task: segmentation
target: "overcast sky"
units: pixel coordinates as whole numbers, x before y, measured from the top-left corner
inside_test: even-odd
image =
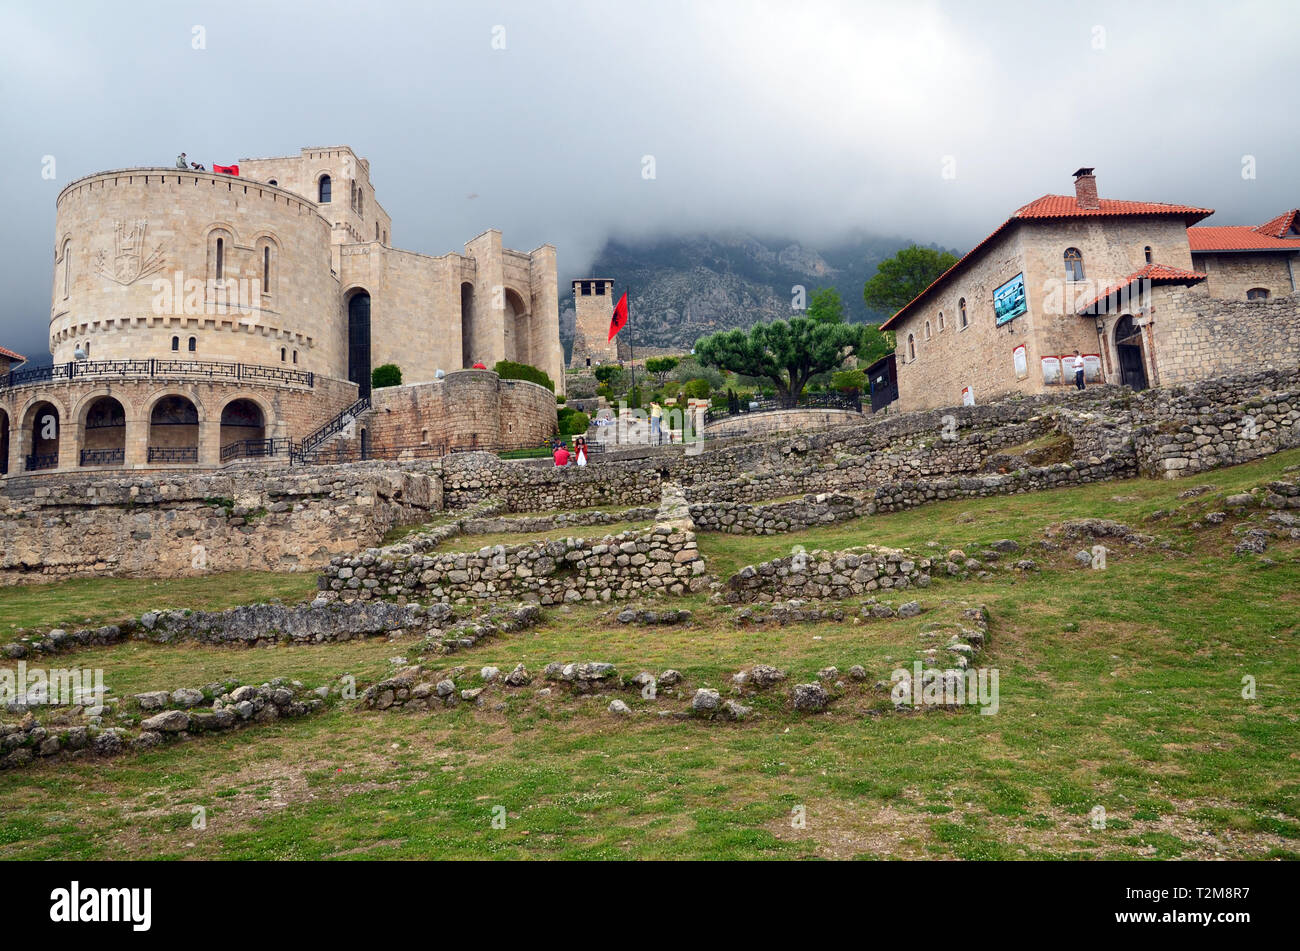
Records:
[[[503,230],[506,245],[526,251],[548,241],[558,247],[562,274],[584,268],[606,237],[738,228],[817,244],[858,229],[966,249],[1022,204],[1045,193],[1069,193],[1074,168],[1095,165],[1102,197],[1194,203],[1217,209],[1213,224],[1257,223],[1300,203],[1295,73],[1300,3],[868,2],[656,0],[461,2],[85,2],[4,0],[0,13],[0,193],[7,216],[0,237],[4,300],[0,307],[0,344],[46,362],[56,194],[71,180],[107,168],[172,164],[179,150],[207,166],[345,142],[369,159],[379,200],[393,217],[393,244],[426,253],[443,254],[491,226]],[[44,156],[55,158],[56,178],[41,178]],[[1245,156],[1253,156],[1255,178],[1242,177]],[[654,179],[644,177],[644,156],[654,156]]]

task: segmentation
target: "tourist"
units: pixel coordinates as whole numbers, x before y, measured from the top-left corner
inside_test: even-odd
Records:
[[[662,408],[657,402],[652,401],[650,409],[651,437],[653,442],[658,444],[661,438]]]
[[[568,465],[570,456],[569,452],[562,442],[557,442],[553,454],[554,464],[558,467],[564,467]]]
[[[189,164],[185,153],[183,152],[178,155],[176,162],[176,167],[180,169],[189,170]]]
[[[1085,389],[1085,362],[1078,349],[1074,349],[1074,355],[1073,366],[1075,377],[1075,384],[1077,389],[1081,390]]]
[[[576,466],[585,467],[588,461],[587,452],[588,454],[587,444],[584,436],[577,436],[575,443]]]

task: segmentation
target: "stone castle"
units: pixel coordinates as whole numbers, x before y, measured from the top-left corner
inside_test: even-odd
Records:
[[[1075,171],[1075,195],[1046,195],[1022,207],[881,327],[895,331],[900,410],[905,412],[986,401],[1010,394],[1039,394],[1074,386],[1074,350],[1084,357],[1086,384],[1119,383],[1135,388],[1184,383],[1267,368],[1294,368],[1300,360],[1300,210],[1290,210],[1259,226],[1196,226],[1214,211],[1193,206],[1099,198],[1093,168]]]
[[[483,432],[527,440],[554,425],[554,396],[543,388],[477,370],[462,388],[486,397],[470,408],[466,434],[439,427],[455,414],[442,393],[462,370],[503,360],[538,366],[563,390],[564,358],[559,336],[556,252],[549,244],[527,253],[503,248],[501,232],[489,229],[455,252],[434,257],[393,247],[391,218],[377,200],[368,162],[346,146],[302,149],[300,155],[240,160],[238,176],[177,168],[129,168],[90,175],[71,183],[58,195],[49,339],[54,366],[20,370],[22,356],[0,350],[0,475],[102,467],[130,468],[215,467],[240,459],[279,454],[370,394],[371,369],[388,362],[400,366],[407,395],[393,405],[422,404],[419,418],[404,428],[393,425],[391,404],[385,422],[396,438],[437,442]],[[509,423],[499,418],[501,404],[522,415]]]

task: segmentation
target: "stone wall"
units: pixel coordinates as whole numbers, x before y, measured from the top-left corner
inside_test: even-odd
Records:
[[[1222,300],[1210,297],[1202,287],[1156,289],[1151,326],[1154,333],[1157,371],[1160,384],[1165,386],[1212,380],[1228,374],[1252,373],[1269,368],[1294,371],[1300,363],[1300,293],[1262,301]]]
[[[871,507],[863,500],[854,496],[842,494],[807,495],[801,499],[769,505],[753,505],[741,502],[706,502],[690,504],[689,509],[692,520],[699,531],[749,535],[766,535],[790,532],[852,519],[870,513]]]
[[[822,551],[799,552],[754,566],[748,566],[727,579],[720,594],[725,603],[742,603],[784,601],[791,599],[824,600],[842,600],[876,591],[929,586],[931,561],[913,556],[903,551],[871,547],[835,552]]]
[[[373,463],[354,466],[296,470],[255,471],[195,476],[95,480],[68,477],[29,487],[21,495],[0,495],[0,584],[49,579],[53,576],[96,575],[168,577],[244,569],[279,571],[315,570],[332,555],[378,541],[393,526],[422,520],[442,506],[441,490],[436,477]]]
[[[741,434],[755,435],[800,430],[805,431],[863,422],[863,414],[852,410],[822,409],[796,409],[792,410],[779,410],[757,413],[744,413],[720,418],[705,425],[704,439],[719,438]]]

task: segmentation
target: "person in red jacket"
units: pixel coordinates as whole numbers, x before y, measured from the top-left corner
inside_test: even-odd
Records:
[[[564,467],[568,465],[570,454],[566,447],[562,443],[558,443],[553,454],[554,462],[557,467]]]

